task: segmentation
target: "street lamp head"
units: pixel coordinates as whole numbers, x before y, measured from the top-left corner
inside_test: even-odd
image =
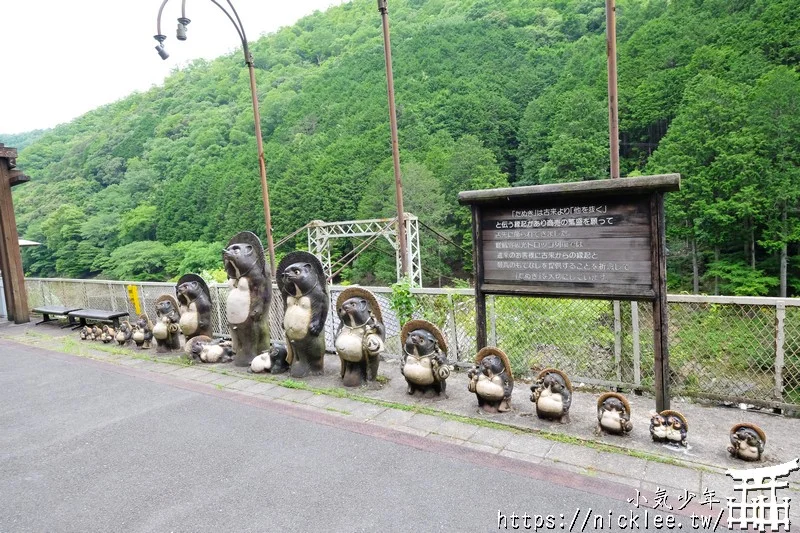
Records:
[[[161,34],[156,34],[158,35],[154,35],[154,39],[158,41],[159,43],[155,48],[159,55],[165,61],[169,56],[164,47],[163,44],[167,37]]]
[[[163,45],[159,44],[155,48],[162,60],[166,60],[169,56],[168,51],[167,53]]]
[[[187,25],[191,22],[190,19],[183,17],[178,18],[177,34],[176,36],[178,40],[183,41],[187,40]]]

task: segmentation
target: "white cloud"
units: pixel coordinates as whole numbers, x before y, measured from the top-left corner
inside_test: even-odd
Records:
[[[171,70],[199,57],[212,59],[241,47],[239,38],[231,22],[210,0],[187,0],[188,41],[176,41],[175,31],[181,8],[181,0],[172,0],[166,5],[162,19],[162,32],[169,37],[165,44],[171,57],[165,61],[160,59],[155,49],[156,17],[161,0],[26,0],[4,3],[2,10],[3,27],[0,36],[3,76],[0,85],[0,133],[16,133],[53,126],[71,120],[96,107],[116,101],[135,91],[142,91],[161,83]],[[233,0],[250,41],[294,22],[303,16],[340,4],[346,0]]]

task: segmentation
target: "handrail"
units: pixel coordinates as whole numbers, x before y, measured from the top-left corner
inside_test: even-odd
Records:
[[[724,296],[681,294],[668,294],[667,298],[669,303],[685,303],[735,305],[751,305],[776,307],[782,305],[788,307],[800,307],[800,298],[755,297],[743,296]],[[175,283],[171,282],[137,281],[130,281],[87,279],[55,278],[25,277],[26,280],[41,282],[56,282],[79,283],[106,285],[129,285],[175,287]],[[447,295],[474,296],[474,289],[470,288],[411,288],[411,293],[421,295]],[[371,291],[378,293],[391,293],[391,287],[379,286],[364,286]],[[350,285],[330,285],[329,290],[337,292],[343,290]],[[208,287],[226,287],[228,282],[218,283],[211,282]]]

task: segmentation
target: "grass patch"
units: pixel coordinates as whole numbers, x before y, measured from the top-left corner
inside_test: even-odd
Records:
[[[30,329],[29,329],[25,331],[24,335],[26,336],[35,338],[40,339],[47,339],[51,338],[49,335],[42,333],[37,332]]]

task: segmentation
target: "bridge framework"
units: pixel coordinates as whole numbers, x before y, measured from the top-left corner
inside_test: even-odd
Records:
[[[390,218],[332,222],[317,220],[308,223],[308,250],[319,258],[326,274],[330,279],[334,274],[334,264],[331,258],[331,240],[343,238],[384,238],[394,247],[396,258],[396,271],[398,281],[402,278],[402,262],[400,254],[401,249],[397,233],[396,218]],[[412,287],[422,287],[422,273],[419,237],[419,220],[414,214],[404,213],[404,226],[407,242],[407,263],[409,267],[409,275]]]

